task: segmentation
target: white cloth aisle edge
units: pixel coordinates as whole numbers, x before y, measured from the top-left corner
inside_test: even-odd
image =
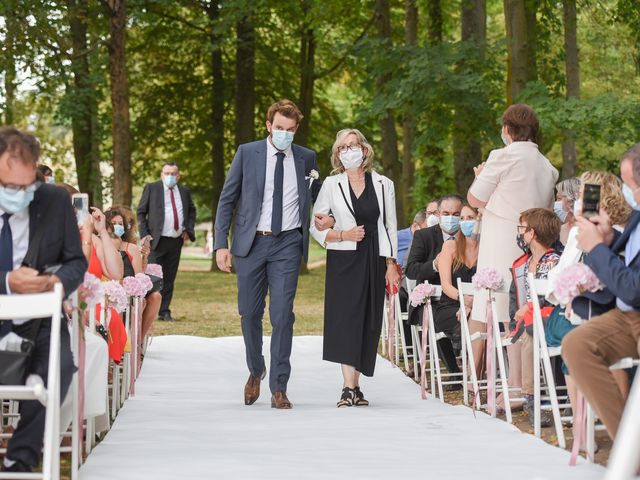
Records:
[[[576,467],[568,467],[569,453],[519,431],[505,422],[480,414],[476,420],[468,407],[444,405],[435,400],[421,401],[418,385],[379,356],[374,379],[363,379],[362,387],[372,407],[336,409],[335,405],[341,390],[339,366],[321,361],[322,337],[294,337],[292,361],[293,368],[288,394],[295,407],[290,412],[270,409],[267,381],[258,402],[251,407],[244,406],[242,394],[247,375],[244,363],[244,345],[241,337],[207,338],[179,336],[155,337],[147,353],[135,397],[126,402],[105,440],[93,451],[80,471],[81,480],[208,479],[320,479],[351,478],[355,479],[430,478],[491,480],[499,478],[581,480],[603,478],[603,467],[583,462]],[[264,353],[269,353],[269,339],[265,338]]]

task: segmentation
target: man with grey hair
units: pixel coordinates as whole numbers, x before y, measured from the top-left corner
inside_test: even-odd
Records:
[[[407,253],[408,253],[415,232],[427,226],[427,216],[425,210],[420,210],[415,215],[412,224],[406,228],[398,231],[398,263],[404,268],[406,264]]]

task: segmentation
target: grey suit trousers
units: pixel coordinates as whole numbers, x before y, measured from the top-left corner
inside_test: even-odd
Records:
[[[286,392],[291,370],[290,359],[292,343],[294,317],[293,306],[302,256],[303,244],[303,237],[300,229],[283,232],[277,236],[266,236],[256,235],[251,249],[246,257],[235,257],[235,267],[237,274],[239,311],[246,350],[246,359],[248,368],[253,375],[261,375],[265,368],[265,361],[262,352],[263,328],[262,324],[267,290],[270,298],[269,314],[272,328],[270,352],[271,356],[269,375],[269,384],[271,392],[282,391]]]

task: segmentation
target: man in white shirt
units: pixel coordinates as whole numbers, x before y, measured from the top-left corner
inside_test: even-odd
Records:
[[[149,263],[156,263],[162,266],[163,276],[162,302],[159,314],[161,320],[172,321],[170,305],[173,294],[174,285],[178,270],[182,246],[186,240],[195,241],[195,227],[196,211],[189,188],[178,183],[180,179],[180,172],[178,166],[172,162],[168,162],[163,165],[161,176],[161,181],[147,184],[144,189],[137,211],[140,235],[142,239],[147,236],[151,236],[151,253],[149,257]]]

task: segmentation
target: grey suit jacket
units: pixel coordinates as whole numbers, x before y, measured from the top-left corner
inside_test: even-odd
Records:
[[[254,240],[260,216],[264,193],[267,156],[267,139],[239,145],[227,175],[219,201],[215,219],[215,232],[214,249],[228,248],[228,237],[233,219],[233,237],[231,252],[234,256],[244,257],[248,255]],[[309,180],[305,179],[313,169],[317,170],[316,155],[314,151],[294,144],[292,148],[298,185],[299,207],[303,237],[303,253],[306,261],[308,254],[310,212],[312,197],[309,187]],[[319,190],[319,182],[315,181],[313,185],[314,194]]]

